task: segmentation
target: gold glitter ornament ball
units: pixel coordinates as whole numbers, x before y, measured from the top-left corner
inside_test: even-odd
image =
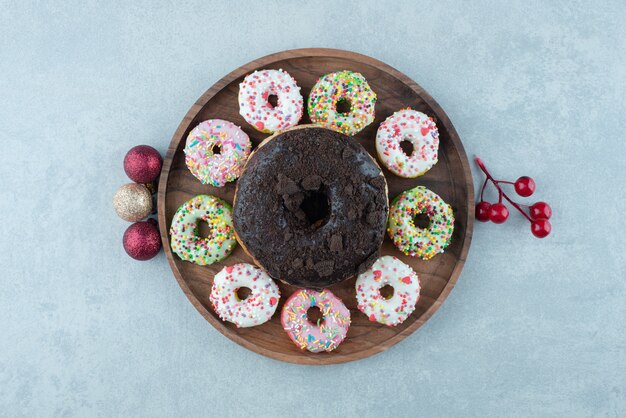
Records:
[[[152,197],[151,193],[145,185],[133,183],[122,185],[116,192],[113,199],[113,205],[116,212],[119,217],[127,221],[132,222],[140,221],[151,214],[153,207]]]

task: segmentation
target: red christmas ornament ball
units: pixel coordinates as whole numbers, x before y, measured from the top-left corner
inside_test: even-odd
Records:
[[[140,145],[134,147],[128,151],[124,159],[124,169],[128,177],[136,183],[150,183],[157,179],[160,173],[162,165],[162,158],[158,151],[152,147],[147,145]]]
[[[136,260],[148,260],[156,256],[159,252],[161,248],[161,239],[155,220],[149,220],[147,221],[134,223],[128,227],[123,236],[123,245],[125,250],[130,257]]]

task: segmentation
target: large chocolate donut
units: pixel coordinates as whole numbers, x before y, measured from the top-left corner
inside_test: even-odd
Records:
[[[363,272],[375,262],[383,240],[388,211],[387,185],[381,170],[375,161],[357,141],[343,134],[312,125],[303,125],[267,138],[251,155],[238,182],[235,195],[233,216],[236,235],[241,245],[272,277],[297,286],[321,288]]]

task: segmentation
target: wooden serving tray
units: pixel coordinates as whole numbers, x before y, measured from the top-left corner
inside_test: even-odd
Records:
[[[158,219],[165,252],[175,277],[189,300],[211,325],[236,343],[265,356],[292,363],[317,365],[341,363],[364,358],[383,351],[402,340],[428,320],[444,301],[458,279],[467,256],[472,236],[474,207],[473,184],[468,160],[458,135],[446,114],[432,97],[404,74],[373,58],[347,51],[315,48],[284,51],[255,60],[235,70],[213,85],[190,109],[173,136],[163,166],[158,189]],[[407,257],[395,248],[387,235],[381,249],[382,255],[394,255],[413,267],[420,279],[421,295],[414,312],[405,322],[393,328],[371,321],[356,308],[355,277],[329,287],[350,309],[352,322],[345,340],[337,349],[329,353],[314,354],[297,348],[281,327],[280,314],[284,301],[297,288],[278,282],[282,295],[276,312],[270,321],[257,327],[239,328],[218,318],[209,300],[213,276],[225,266],[241,262],[253,263],[239,245],[227,259],[209,266],[199,266],[182,260],[171,251],[169,229],[173,215],[181,204],[199,194],[211,194],[232,203],[236,182],[220,188],[201,184],[186,168],[183,151],[188,133],[202,121],[215,118],[228,120],[240,126],[249,136],[255,147],[269,135],[256,131],[240,116],[237,96],[239,83],[251,72],[267,68],[285,70],[296,79],[306,102],[309,91],[321,75],[340,70],[350,70],[362,73],[377,96],[375,121],[354,137],[375,158],[375,137],[379,124],[396,111],[409,106],[434,118],[440,133],[439,162],[423,176],[413,179],[403,179],[382,168],[388,183],[390,201],[401,192],[422,184],[430,188],[452,206],[456,219],[452,242],[445,252],[428,261]],[[300,124],[311,123],[306,112]]]

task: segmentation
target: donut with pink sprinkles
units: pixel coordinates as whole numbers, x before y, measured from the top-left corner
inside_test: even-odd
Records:
[[[417,273],[411,267],[394,256],[381,256],[369,269],[358,276],[356,284],[356,293],[358,304],[358,309],[366,315],[369,319],[389,326],[395,326],[406,320],[413,312],[420,295],[420,286]],[[383,296],[380,290],[384,287],[393,288],[390,296]]]
[[[222,320],[232,322],[238,327],[250,327],[262,324],[268,321],[276,310],[280,295],[279,288],[267,273],[247,263],[241,263],[224,267],[214,278],[210,296],[210,300],[216,312]],[[245,299],[240,299],[238,291],[242,288],[248,288],[251,292]]]
[[[249,124],[259,131],[266,133],[271,133],[284,130],[297,125],[303,114],[303,98],[300,92],[300,88],[293,77],[281,69],[277,70],[269,69],[254,72],[246,76],[239,86],[239,101],[240,113]],[[277,106],[272,105],[269,100],[269,96],[277,96]]]
[[[406,178],[414,178],[422,175],[438,162],[439,135],[437,127],[434,121],[424,113],[407,108],[396,112],[385,120],[379,127],[376,137],[376,148],[379,159],[385,167],[398,176]],[[401,143],[409,141],[412,150],[408,154],[402,149]]]

